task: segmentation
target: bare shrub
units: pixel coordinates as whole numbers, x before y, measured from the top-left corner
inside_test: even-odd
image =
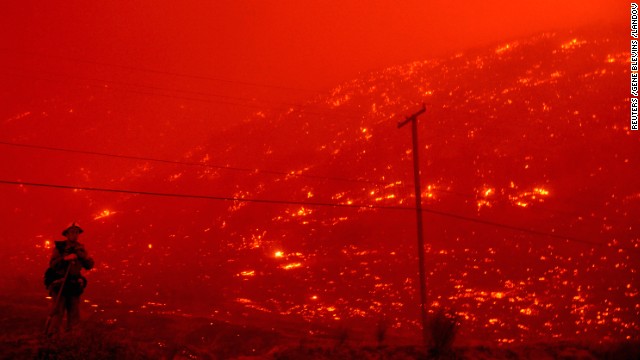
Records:
[[[342,346],[346,345],[347,342],[351,334],[350,335],[350,330],[348,327],[344,326],[340,326],[337,330],[336,336],[337,342],[337,346],[341,347]]]
[[[452,347],[460,325],[460,319],[454,312],[448,312],[443,309],[438,309],[431,318],[428,325],[431,336],[431,342],[429,350],[430,355],[436,358],[439,358],[445,355],[450,355],[452,352]]]
[[[382,317],[381,317],[378,322],[376,326],[375,333],[375,337],[378,344],[378,346],[382,346],[385,342],[389,325],[389,324],[386,318]]]

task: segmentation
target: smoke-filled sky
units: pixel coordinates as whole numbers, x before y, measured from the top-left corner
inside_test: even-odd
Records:
[[[3,5],[0,25],[4,62],[7,57],[21,56],[20,51],[37,52],[42,61],[50,55],[230,79],[310,89],[324,89],[351,78],[359,72],[431,57],[458,50],[539,32],[598,23],[616,23],[626,25],[628,3],[623,1],[596,0],[538,1],[401,1],[284,1],[201,1],[63,2],[21,1]]]

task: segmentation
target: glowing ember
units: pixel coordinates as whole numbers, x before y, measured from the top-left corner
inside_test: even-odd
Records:
[[[480,209],[483,207],[491,207],[491,203],[487,200],[482,199],[477,201],[477,208]]]
[[[101,213],[94,217],[94,220],[97,220],[108,217],[116,213],[116,212],[106,209],[101,212]]]
[[[586,41],[581,41],[576,38],[573,39],[561,45],[561,48],[565,50],[572,49],[573,49],[582,45],[586,44]]]
[[[298,262],[294,263],[293,263],[282,265],[281,268],[287,270],[298,268],[302,266],[302,264]]]
[[[549,191],[542,188],[534,188],[534,192],[538,194],[546,196],[549,195]]]

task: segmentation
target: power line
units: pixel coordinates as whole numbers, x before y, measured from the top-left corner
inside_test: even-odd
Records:
[[[362,179],[357,179],[341,177],[316,175],[265,169],[236,167],[225,165],[218,165],[201,162],[193,162],[172,160],[148,157],[117,154],[103,152],[73,149],[21,143],[11,142],[0,140],[0,145],[25,148],[71,153],[95,156],[99,156],[132,160],[147,161],[177,165],[198,166],[208,168],[253,173],[259,173],[304,178],[342,182],[358,183],[382,186],[387,186],[395,181],[386,182]],[[433,188],[428,191],[449,194],[468,199],[477,200],[477,194],[466,193],[444,189]],[[574,213],[563,211],[532,207],[531,210],[549,213],[576,216],[580,216]],[[495,202],[503,204],[510,204],[509,200],[505,199],[494,199],[490,202]],[[406,185],[402,184],[397,186],[406,190]]]
[[[196,166],[248,172],[259,172],[268,174],[281,175],[338,181],[364,183],[380,185],[389,185],[389,183],[379,181],[350,179],[346,178],[298,174],[290,172],[256,169],[234,167],[230,166],[212,165],[202,163],[175,161],[153,158],[140,157],[103,153],[91,151],[83,151],[32,145],[3,142],[0,141],[0,144],[27,147],[56,151],[61,151],[93,155],[139,160],[178,164]],[[213,103],[223,104],[264,109],[263,107],[257,105],[236,103],[224,101],[214,101],[205,99],[164,94],[127,89],[106,88],[110,90],[116,90],[141,94],[146,95]],[[463,193],[455,191],[435,188],[430,191],[450,194],[469,199],[477,199],[477,194]],[[579,216],[578,214],[569,212],[539,208],[531,208],[535,211],[575,216]],[[199,93],[180,90],[175,90],[143,85],[129,84],[135,86],[146,87],[159,90],[192,93]],[[345,118],[351,118],[346,116],[334,115],[304,111],[305,115],[331,116]],[[4,75],[21,76],[46,81],[57,82],[57,80],[41,78],[27,75],[11,74]],[[109,80],[91,79],[83,78],[87,80],[119,83]],[[92,84],[82,84],[84,85],[104,89],[104,86]],[[508,200],[499,200],[491,200],[500,203],[508,203]],[[295,105],[301,108],[297,110],[303,111],[305,105]],[[407,188],[403,184],[402,188]],[[82,79],[82,77],[74,77]]]
[[[368,204],[352,204],[298,201],[294,201],[274,199],[261,199],[191,194],[169,193],[131,190],[127,189],[115,189],[96,187],[78,186],[18,181],[0,180],[0,184],[75,190],[94,191],[101,192],[166,197],[188,198],[212,200],[271,204],[292,205],[297,205],[315,207],[349,208],[354,209],[371,209],[405,211],[416,211],[411,207],[395,206]],[[490,221],[432,209],[423,208],[423,212],[464,221],[502,228],[538,236],[546,237],[600,247],[605,245],[603,244],[581,239],[525,228]]]
[[[211,103],[263,109],[270,104],[286,107],[272,108],[270,110],[287,111],[293,108],[308,115],[328,116],[344,118],[351,118],[361,116],[357,114],[350,114],[342,111],[327,113],[329,112],[309,111],[310,105],[299,104],[288,102],[280,102],[264,100],[258,100],[250,98],[187,90],[162,87],[136,83],[85,77],[68,74],[45,71],[39,71],[44,74],[83,81],[91,81],[103,84],[111,84],[123,86],[131,86],[145,89],[169,92],[181,93],[189,95],[202,96],[242,101],[241,103],[219,100],[210,100]],[[123,88],[113,88],[102,85],[89,84],[83,83],[85,85],[105,89],[123,91],[128,91],[145,95],[170,96],[166,94],[145,92]],[[27,70],[20,68],[8,67],[28,74],[21,74],[11,73],[10,75],[53,82],[58,80],[47,79],[34,76]],[[181,96],[175,96],[175,98],[197,101],[207,101],[205,99]],[[256,103],[268,104],[266,105],[260,105]]]
[[[302,91],[316,93],[324,93],[319,90],[284,86],[271,84],[252,82],[240,80],[218,78],[209,76],[190,74],[153,69],[135,66],[109,63],[84,59],[80,59],[62,56],[26,51],[14,50],[5,48],[0,50],[3,52],[10,52],[10,51],[48,59],[53,58],[61,59],[72,62],[76,62],[130,70],[178,77],[205,80],[217,82],[230,83],[248,86],[293,91]]]
[[[386,185],[388,183],[381,182],[333,177],[318,176],[279,171],[265,170],[212,165],[202,163],[177,161],[103,153],[31,145],[0,142],[5,145],[28,147],[40,149],[69,152],[129,159],[188,165],[202,166],[230,170],[250,172],[256,172],[321,179],[367,183]],[[314,92],[321,93],[320,91],[308,89],[280,86],[276,85],[250,82],[174,72],[102,62],[58,56],[47,55],[47,57],[55,57],[69,61],[80,62],[103,66],[115,67],[130,70],[180,77],[239,84],[244,85],[277,89]],[[134,86],[163,91],[172,91],[206,96],[221,97],[239,100],[254,100],[252,99],[174,89],[170,89],[145,85],[107,80],[74,77],[83,80],[106,82],[130,86]],[[125,91],[146,95],[166,97],[189,100],[240,106],[259,107],[245,104],[217,101],[208,101],[204,99],[185,97],[123,89],[118,90]],[[431,213],[457,218],[461,220],[472,221],[519,231],[525,231],[526,229],[481,220],[447,213],[440,213],[434,210],[424,210]],[[433,189],[433,191],[449,193],[470,198],[476,198],[476,195],[460,193],[453,191],[438,189]],[[567,240],[572,239],[569,238],[532,230],[527,231],[531,233],[544,236],[554,237]],[[96,189],[95,191],[125,192],[125,190]],[[280,103],[285,105],[302,107],[306,105],[287,103]],[[585,241],[581,241],[587,244],[602,246],[601,244]],[[362,207],[377,208],[390,208],[373,205]],[[221,198],[217,200],[230,200],[241,201],[241,199]],[[104,89],[106,87],[89,84],[85,85]],[[137,192],[142,195],[154,195],[153,193]],[[23,52],[32,55],[42,56],[42,54]],[[57,76],[75,77],[70,75],[57,74]],[[324,204],[328,206],[345,206],[333,204]],[[56,80],[35,78],[39,80],[52,81]],[[176,196],[180,194],[167,194],[164,196]],[[0,49],[1,52],[9,49]],[[405,209],[400,206],[396,209]],[[90,187],[85,190],[92,190]],[[310,112],[306,114],[315,114]],[[255,201],[266,202],[261,200]],[[317,203],[319,207],[321,203]]]
[[[4,141],[0,140],[0,145],[44,150],[71,153],[118,158],[132,160],[137,160],[173,164],[179,165],[198,166],[226,170],[277,175],[296,177],[310,178],[320,180],[326,180],[348,182],[363,183],[379,185],[389,185],[388,182],[377,181],[325,176],[305,174],[273,170],[266,170],[254,168],[248,168],[210,164],[202,162],[192,162],[171,160],[156,158],[116,154],[102,152],[71,149],[11,142]]]
[[[76,186],[42,183],[16,181],[0,180],[0,183],[4,184],[64,189],[118,193],[153,196],[186,198],[201,199],[224,201],[232,201],[256,203],[296,205],[320,207],[339,207],[361,209],[377,209],[400,210],[406,210],[410,208],[398,206],[390,206],[370,204],[346,204],[299,201],[294,201],[271,199],[259,199],[235,197],[190,194],[170,193],[141,191],[124,189],[114,189],[95,187]]]
[[[154,96],[174,99],[185,100],[204,103],[227,105],[265,110],[265,106],[255,104],[231,102],[231,101],[216,100],[193,97],[160,93],[154,92],[143,91],[135,89],[131,89],[108,87],[101,85],[86,83],[80,83],[76,82],[77,85],[85,86],[105,90],[113,90],[149,96]],[[362,115],[347,115],[344,113],[333,114],[316,112],[305,109],[305,105],[296,105],[301,114],[306,116],[311,115],[323,117],[330,117],[346,119],[351,119]],[[32,79],[33,80],[52,82],[58,83],[58,80],[29,75],[10,73],[2,73],[5,75]],[[271,110],[284,111],[288,111],[291,109],[279,108],[273,108]],[[173,91],[180,92],[180,90],[170,90],[168,89],[164,91]],[[109,82],[107,79],[105,82]]]
[[[20,146],[88,154],[141,160],[188,165],[196,165],[222,169],[253,172],[259,172],[280,175],[296,176],[310,178],[365,183],[381,185],[388,185],[388,183],[378,181],[358,180],[336,177],[318,176],[279,171],[242,168],[227,166],[222,166],[210,165],[202,163],[192,163],[140,157],[116,155],[89,151],[75,151],[66,149],[20,145],[15,146]],[[156,96],[187,100],[255,108],[264,109],[262,106],[249,104],[242,104],[224,101],[214,101],[198,98],[179,96],[126,89],[119,89],[109,88],[107,89],[136,93],[145,95]],[[198,94],[208,96],[216,96],[242,100],[253,100],[246,98],[242,98],[173,89],[106,80],[85,78],[62,74],[53,74],[60,76],[66,76],[74,78],[92,81],[108,82],[127,85],[143,87],[164,91],[171,91]],[[344,118],[351,118],[349,117],[326,113],[328,114],[307,111],[304,109],[305,105],[289,103],[277,103],[281,104],[300,107],[296,110],[303,111],[307,115],[330,116]],[[446,193],[470,199],[477,199],[477,194],[464,193],[442,189],[431,189],[435,192]],[[535,211],[575,216],[579,216],[577,213],[539,208],[531,208]],[[46,79],[25,75],[22,76],[35,79],[40,80],[56,82],[58,80]],[[83,85],[106,89],[103,85],[85,84]],[[507,203],[508,200],[491,200],[500,203]],[[289,110],[287,109],[273,109],[276,110]],[[8,143],[2,143],[6,145],[12,145]],[[16,74],[9,74],[12,75],[20,76]]]
[[[113,90],[138,94],[150,96],[155,96],[175,99],[186,100],[204,103],[228,105],[235,106],[260,109],[261,110],[265,110],[264,106],[253,104],[239,103],[228,101],[207,99],[194,97],[175,95],[144,91],[133,89],[129,89],[106,87],[103,85],[99,85],[87,83],[77,83],[75,84],[106,90]],[[30,75],[10,73],[4,73],[4,75],[15,76],[43,81],[54,82],[58,83],[60,80],[49,79]],[[305,113],[307,114],[312,115],[318,115],[310,112]],[[318,114],[321,116],[328,116],[324,114]]]

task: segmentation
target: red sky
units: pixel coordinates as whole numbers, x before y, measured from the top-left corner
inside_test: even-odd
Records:
[[[582,1],[575,0],[563,1],[434,1],[299,1],[285,0],[281,1],[201,1],[63,2],[22,1],[3,6],[0,24],[2,48],[17,49],[2,53],[3,59],[20,56],[21,51],[96,61],[232,79],[305,88],[324,89],[356,76],[358,72],[422,59],[457,50],[556,28],[566,28],[595,23],[620,23],[622,33],[627,22],[628,2],[604,0]]]

